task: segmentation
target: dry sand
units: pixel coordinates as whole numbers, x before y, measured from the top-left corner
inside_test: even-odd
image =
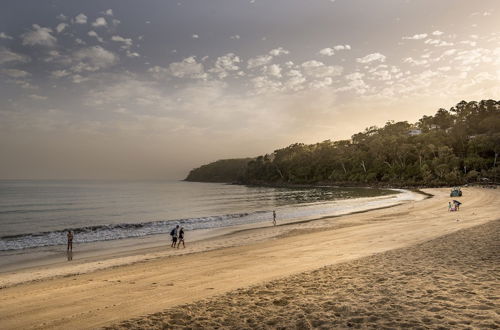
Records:
[[[407,292],[404,281],[405,276],[423,277],[404,273],[407,268],[429,266],[429,271],[419,270],[431,277],[440,258],[423,258],[429,262],[420,264],[409,257],[418,253],[413,251],[403,258],[390,253],[374,256],[373,262],[388,260],[386,265],[364,269],[355,263],[294,276],[299,273],[425,242],[447,234],[499,219],[500,191],[476,188],[464,189],[463,206],[459,212],[447,212],[449,189],[427,189],[435,197],[390,208],[299,224],[239,232],[213,241],[211,247],[220,249],[198,253],[196,248],[185,248],[184,255],[168,257],[152,254],[152,260],[107,269],[79,268],[82,274],[63,277],[46,278],[58,273],[51,269],[35,269],[0,275],[2,287],[0,298],[0,324],[3,329],[22,328],[92,328],[105,326],[143,315],[156,313],[181,304],[191,303],[234,290],[260,284],[282,278],[281,282],[272,282],[280,292],[277,299],[274,287],[266,288],[258,298],[275,306],[277,315],[256,314],[255,318],[244,316],[243,304],[231,302],[233,295],[217,297],[223,305],[211,310],[213,303],[201,302],[193,305],[208,317],[217,313],[215,320],[197,320],[205,322],[229,322],[222,325],[236,327],[244,325],[227,314],[234,314],[242,323],[251,318],[255,323],[248,326],[279,327],[279,320],[291,319],[289,325],[301,327],[299,321],[279,312],[294,309],[321,301],[324,310],[331,304],[340,315],[357,315],[364,320],[369,309],[365,307],[358,309],[349,307],[349,299],[355,300],[357,291],[364,293],[356,298],[376,296],[371,304],[383,304],[383,299],[399,298],[383,308],[387,310],[400,310],[393,320],[404,320],[404,301],[434,298],[448,304],[447,297],[460,288],[441,290],[448,280],[444,273],[421,284],[434,286],[434,295],[420,296],[420,291]],[[484,297],[477,301],[475,312],[463,311],[469,314],[482,310],[486,311],[481,325],[495,325],[499,315],[487,304],[498,295],[498,270],[498,258],[490,268],[497,282],[482,284],[482,278],[475,279],[474,294]],[[370,294],[371,279],[373,268],[379,272],[378,277],[395,284],[388,286],[387,297]],[[298,279],[324,278],[323,272],[335,274],[343,268],[355,267],[341,279],[334,275],[327,280],[308,283]],[[140,322],[150,322],[154,317],[160,326],[164,318],[167,323],[175,313],[181,321],[188,314],[166,312]],[[324,289],[301,297],[302,302],[290,303],[290,299],[301,292],[309,293],[318,286]],[[316,311],[303,309],[303,326],[313,325],[308,317]],[[457,267],[471,263],[458,254],[455,258]],[[328,291],[328,285],[348,290],[334,298],[336,291]],[[365,323],[349,320],[344,323],[338,323],[340,327]],[[443,268],[452,282],[455,272]],[[15,278],[26,280],[44,279],[20,284]],[[253,288],[248,291],[237,291],[249,296],[255,293]],[[466,301],[468,293],[456,293]],[[215,323],[198,323],[211,328]],[[242,242],[247,245],[224,248]],[[399,267],[390,272],[390,263]],[[100,262],[111,266],[114,260]],[[379,326],[384,326],[382,314],[378,314],[381,320]],[[498,231],[486,230],[495,234],[498,242]],[[415,248],[419,252],[425,244]],[[255,304],[250,307],[250,311],[256,309]]]
[[[223,328],[244,329],[267,328],[305,329],[360,328],[390,329],[399,328],[455,328],[500,329],[500,220],[463,230],[408,248],[398,249],[337,265],[329,266],[313,271],[291,276],[246,289],[239,289],[223,295],[181,306],[140,318],[129,320],[108,328],[113,329],[145,329],[177,328],[210,329]]]

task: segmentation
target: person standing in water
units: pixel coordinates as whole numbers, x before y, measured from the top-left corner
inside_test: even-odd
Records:
[[[276,212],[277,211],[273,210],[273,226],[276,226]]]
[[[71,230],[68,230],[67,237],[67,251],[72,251],[72,244],[73,238],[73,234]]]
[[[183,244],[183,248],[185,248],[184,235],[184,231],[183,227],[181,227],[178,233],[178,243],[177,248],[179,248],[181,243]]]

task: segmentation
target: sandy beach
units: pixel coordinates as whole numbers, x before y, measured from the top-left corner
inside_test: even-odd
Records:
[[[463,230],[407,248],[398,249],[337,265],[329,266],[244,289],[240,289],[202,301],[173,308],[166,311],[122,322],[107,329],[181,328],[185,327],[199,329],[231,328],[238,329],[273,328],[301,329],[364,328],[386,329],[403,328],[458,328],[496,329],[500,327],[499,311],[500,275],[500,220]]]
[[[368,212],[282,226],[245,230],[194,244],[184,250],[163,252],[157,249],[143,249],[141,256],[123,256],[55,267],[38,267],[0,274],[0,323],[4,329],[27,328],[164,327],[224,327],[243,328],[274,327],[321,328],[361,326],[382,328],[405,327],[499,327],[498,300],[499,289],[498,230],[500,190],[465,188],[460,201],[464,204],[459,212],[447,212],[449,189],[426,189],[432,198]]]

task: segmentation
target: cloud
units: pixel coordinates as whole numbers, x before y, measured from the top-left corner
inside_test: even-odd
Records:
[[[314,60],[310,60],[312,61],[307,61],[301,64],[305,74],[312,77],[317,78],[332,77],[341,75],[344,67],[338,66],[328,66],[321,62]]]
[[[43,96],[35,94],[30,94],[29,97],[36,100],[46,100],[49,99],[45,96]]]
[[[128,50],[126,52],[126,56],[132,58],[136,57],[140,57],[140,54],[136,52],[132,52]]]
[[[478,15],[487,16],[491,16],[492,14],[491,12],[485,11],[481,13],[479,12],[475,12],[470,15],[473,16],[480,16]]]
[[[273,57],[270,55],[262,55],[252,58],[251,57],[248,61],[247,68],[250,69],[256,68],[261,66],[266,65],[271,62]]]
[[[56,70],[51,72],[51,76],[57,78],[61,78],[67,76],[71,74],[69,71],[65,70]]]
[[[14,84],[21,86],[21,88],[26,89],[38,89],[38,86],[34,85],[33,85],[28,81],[23,80],[18,78],[18,79],[13,81]]]
[[[107,22],[106,22],[105,18],[101,17],[98,17],[95,22],[92,23],[92,26],[95,27],[105,27],[107,26]]]
[[[218,57],[213,68],[209,71],[218,74],[219,78],[222,79],[228,76],[228,72],[231,71],[237,71],[240,67],[236,64],[241,62],[240,58],[233,53],[228,53],[228,54]]]
[[[314,89],[318,89],[327,87],[332,85],[333,81],[334,80],[330,77],[326,77],[322,80],[315,80],[310,83],[309,86]]]
[[[349,45],[337,45],[333,47],[335,51],[336,49],[336,51],[343,50],[351,50],[351,46]]]
[[[336,45],[332,47],[334,48],[325,48],[320,50],[319,53],[320,55],[329,56],[333,56],[335,53],[335,51],[348,50],[352,49],[350,45]]]
[[[251,79],[251,84],[252,84],[255,91],[255,93],[260,94],[269,93],[279,91],[282,87],[282,83],[278,81],[267,79],[269,78],[264,76],[260,76]]]
[[[109,9],[105,11],[105,14],[109,16],[113,16],[113,10],[111,9]]]
[[[410,40],[419,40],[424,39],[429,35],[426,33],[422,33],[424,34],[416,34],[412,36],[408,37],[406,37],[406,36],[401,39]]]
[[[426,39],[424,43],[426,44],[433,45],[437,47],[449,46],[453,46],[454,44],[450,42],[445,41],[437,39]]]
[[[169,64],[169,73],[175,77],[182,78],[187,78],[204,79],[205,77],[203,64],[197,62],[195,56],[191,56],[182,60],[181,62],[174,62]]]
[[[281,67],[277,64],[272,64],[272,65],[265,67],[265,73],[270,76],[277,77],[275,78],[279,78],[282,76],[281,73]]]
[[[320,55],[329,56],[333,56],[335,53],[333,48],[323,48],[325,49],[321,49],[319,52]]]
[[[376,71],[372,73],[377,79],[383,81],[387,81],[391,80],[392,76],[388,70],[379,70],[381,71]]]
[[[354,80],[358,80],[362,79],[365,75],[365,74],[359,72],[355,72],[350,74],[345,75],[345,79],[352,81]]]
[[[378,53],[373,53],[365,56],[361,58],[357,58],[356,61],[359,63],[365,64],[368,63],[375,61],[385,62],[386,58],[386,56],[377,52]]]
[[[434,32],[433,30],[432,35],[437,36],[443,35],[444,33],[444,32],[437,30],[435,31]]]
[[[460,41],[460,44],[464,44],[468,45],[472,47],[476,47],[477,43],[476,41],[464,40],[465,41]]]
[[[95,31],[92,30],[88,32],[88,35],[92,37],[94,37],[101,43],[105,42],[104,41]]]
[[[26,63],[30,61],[31,60],[28,56],[13,52],[10,50],[4,47],[0,47],[0,64],[8,63],[11,62]]]
[[[52,29],[40,26],[36,24],[32,24],[33,30],[27,32],[21,35],[23,45],[34,46],[39,45],[43,46],[52,47],[56,45],[57,40],[51,33]]]
[[[87,22],[87,16],[85,14],[81,13],[74,18],[74,22],[77,24],[86,24]]]
[[[197,34],[193,34],[192,37],[194,39],[199,39],[199,35]]]
[[[282,47],[277,47],[279,48],[272,49],[269,53],[270,55],[275,56],[286,55],[290,53],[290,52]]]
[[[14,39],[12,37],[3,32],[0,32],[0,39],[5,39],[10,40]]]
[[[235,40],[239,40],[240,39],[240,35],[236,35],[238,34],[230,36],[230,39]]]
[[[357,94],[364,95],[368,91],[370,87],[365,83],[363,79],[365,75],[363,73],[355,72],[345,76],[345,79],[348,81],[347,86],[342,87],[337,90],[342,91],[347,91],[352,90]]]
[[[107,50],[100,46],[94,46],[79,50],[73,53],[72,58],[74,62],[78,62],[72,68],[73,72],[78,72],[89,71],[93,72],[102,69],[106,68],[115,64],[119,61],[119,57],[112,52]]]
[[[89,79],[86,77],[84,77],[78,74],[76,74],[72,76],[72,82],[76,84],[80,84],[79,83],[87,81]]]
[[[408,57],[403,60],[404,63],[408,63],[415,66],[419,66],[428,64],[428,61],[426,60],[418,60],[411,58],[413,57]]]
[[[68,24],[64,23],[59,23],[56,28],[57,33],[61,33],[67,26],[68,28]]]
[[[23,70],[13,69],[5,69],[1,70],[2,73],[12,78],[23,78],[27,77],[31,75],[30,73]]]
[[[124,38],[120,36],[116,35],[114,36],[112,36],[111,40],[117,42],[123,43],[123,47],[127,49],[131,47],[132,45],[132,39],[128,38]]]
[[[494,61],[494,59],[498,59],[498,55],[500,55],[500,48],[498,48],[493,51],[489,49],[481,48],[475,48],[473,49],[460,51],[454,58],[455,61],[459,61],[462,67],[465,67],[469,65],[474,65],[482,63],[490,63]]]

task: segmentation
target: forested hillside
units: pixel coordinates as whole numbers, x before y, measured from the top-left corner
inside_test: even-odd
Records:
[[[219,161],[192,171],[186,179],[192,181],[237,181],[243,183],[257,183],[276,184],[283,183],[306,184],[322,183],[335,184],[382,184],[406,186],[418,186],[453,185],[471,182],[496,182],[500,177],[498,156],[500,152],[500,101],[484,100],[479,102],[461,102],[448,110],[439,109],[434,116],[424,116],[417,123],[411,124],[407,122],[387,122],[384,127],[370,127],[352,136],[351,140],[325,141],[310,145],[297,143],[251,160],[233,160]],[[209,167],[212,171],[202,170],[205,167]]]
[[[247,165],[253,158],[245,158],[243,159],[231,159],[219,160],[192,170],[190,172],[185,180],[187,181],[204,182],[240,182],[243,178],[247,169]]]

